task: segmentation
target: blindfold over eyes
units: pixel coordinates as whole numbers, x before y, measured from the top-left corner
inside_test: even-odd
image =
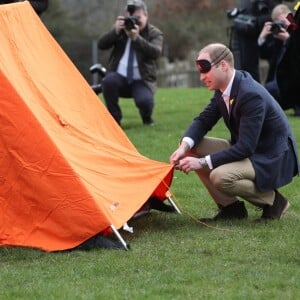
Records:
[[[212,66],[212,65],[208,60],[204,59],[199,59],[201,60],[196,60],[196,64],[198,69],[200,73],[207,73],[211,70]]]
[[[229,54],[229,49],[228,52],[226,47],[218,57],[211,62],[205,59],[196,60],[196,64],[198,69],[200,73],[204,74],[209,72],[213,66],[217,64],[222,60]]]

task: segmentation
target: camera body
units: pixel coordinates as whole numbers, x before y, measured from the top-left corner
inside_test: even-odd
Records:
[[[127,11],[129,14],[129,16],[125,17],[124,20],[124,25],[126,30],[129,31],[135,28],[135,25],[140,25],[139,19],[138,17],[133,15],[136,10],[141,9],[143,8],[143,4],[138,1],[132,0],[134,1],[128,1],[127,6]]]
[[[286,26],[285,25],[282,21],[275,21],[273,22],[272,23],[271,28],[270,30],[273,35],[277,35],[279,33],[284,31]]]
[[[139,25],[139,18],[135,16],[130,15],[130,16],[124,18],[124,25],[126,30],[129,31],[135,28],[135,25]]]

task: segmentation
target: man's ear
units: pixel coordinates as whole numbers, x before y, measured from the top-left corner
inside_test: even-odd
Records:
[[[228,62],[227,62],[224,60],[223,59],[220,63],[222,70],[227,70],[229,66],[228,67]]]

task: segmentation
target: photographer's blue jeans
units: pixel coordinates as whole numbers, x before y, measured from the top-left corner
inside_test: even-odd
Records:
[[[135,80],[129,85],[126,78],[115,72],[109,72],[104,78],[102,82],[102,89],[105,102],[107,108],[116,121],[121,124],[122,117],[122,113],[121,109],[119,105],[119,98],[133,98],[136,106],[139,110],[140,115],[142,119],[143,123],[148,123],[152,120],[152,116],[154,105],[154,96],[152,92],[148,86],[141,80]]]

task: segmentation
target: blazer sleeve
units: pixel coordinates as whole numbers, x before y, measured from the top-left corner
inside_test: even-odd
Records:
[[[202,139],[206,134],[209,130],[210,131],[222,116],[220,111],[219,104],[219,97],[215,95],[207,106],[193,121],[183,136],[184,137],[190,137],[194,142],[196,146]]]

